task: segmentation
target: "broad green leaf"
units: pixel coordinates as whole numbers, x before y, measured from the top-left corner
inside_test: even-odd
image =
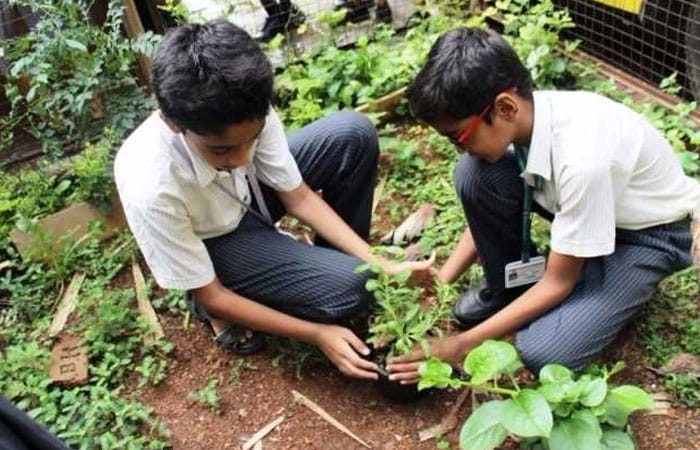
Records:
[[[595,378],[588,383],[583,390],[579,400],[584,406],[593,407],[600,405],[605,399],[607,392],[607,382],[602,378]]]
[[[541,369],[539,373],[539,379],[542,384],[548,383],[561,384],[565,382],[573,380],[573,373],[571,370],[564,366],[556,364],[548,364]]]
[[[604,421],[616,427],[621,428],[626,424],[629,416],[633,411],[641,409],[653,409],[653,400],[650,395],[638,387],[629,385],[625,385],[610,390],[605,400],[607,409],[606,413],[604,416]]]
[[[628,434],[618,430],[607,429],[603,431],[603,435],[601,441],[602,450],[634,450],[635,448],[634,443]]]
[[[482,384],[491,379],[496,378],[519,360],[516,349],[510,344],[502,341],[487,340],[470,352],[465,360],[464,365],[465,370],[471,375],[471,382],[475,384]]]
[[[546,383],[548,384],[543,384],[538,387],[537,391],[541,393],[550,404],[556,404],[562,401],[564,396],[565,389],[561,385],[553,383]],[[570,384],[574,384],[571,381]]]
[[[70,47],[84,52],[87,52],[87,47],[83,44],[80,42],[70,39],[65,39],[65,43]]]
[[[602,435],[602,431],[596,417],[588,411],[581,410],[576,412],[569,418],[557,421],[552,430],[549,439],[550,450],[601,450],[600,440]]]
[[[462,449],[475,450],[490,450],[500,445],[505,439],[507,435],[507,431],[501,423],[501,417],[505,401],[491,401],[481,405],[478,409],[471,414],[461,429],[459,442]]]
[[[585,389],[590,382],[592,378],[590,375],[582,375],[576,382],[572,383],[567,383],[563,388],[563,400],[574,403],[574,402],[578,402]]]
[[[553,418],[551,409],[546,400],[541,394],[534,390],[528,389],[523,389],[513,398],[506,401],[502,415],[502,422],[507,429],[518,436],[527,437],[532,437],[537,436],[548,437],[551,431],[553,424]]]
[[[450,386],[452,381],[451,377],[452,373],[452,367],[448,364],[436,358],[431,358],[419,365],[420,380],[418,386],[419,390],[432,387],[443,388]]]

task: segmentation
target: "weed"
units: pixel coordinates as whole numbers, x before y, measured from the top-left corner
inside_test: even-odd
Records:
[[[214,411],[214,412],[221,413],[220,398],[217,389],[220,382],[219,378],[213,378],[208,381],[206,386],[195,392],[190,394],[190,398]]]
[[[243,358],[241,358],[235,361],[231,369],[229,380],[230,384],[234,385],[238,383],[243,372],[247,370],[252,371],[257,371],[258,367],[254,364]]]

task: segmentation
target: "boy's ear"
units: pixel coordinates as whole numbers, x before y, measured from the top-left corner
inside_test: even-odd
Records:
[[[521,106],[519,101],[515,94],[504,92],[497,96],[494,103],[494,107],[496,114],[505,120],[510,121],[515,121]]]
[[[161,118],[171,130],[175,133],[180,133],[184,132],[184,130],[167,117],[162,111],[158,112]]]

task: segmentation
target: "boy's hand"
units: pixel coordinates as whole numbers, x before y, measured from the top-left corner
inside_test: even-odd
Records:
[[[391,275],[397,275],[407,270],[411,272],[410,282],[419,283],[431,280],[437,275],[437,271],[433,266],[437,257],[433,251],[429,259],[422,261],[415,261],[393,262],[387,261],[383,264],[382,264],[384,271]]]
[[[351,377],[369,379],[378,379],[378,368],[376,364],[362,358],[360,355],[369,356],[369,350],[365,344],[350,330],[346,328],[334,325],[319,325],[319,332],[316,339],[316,344],[341,372]]]
[[[391,374],[389,378],[391,380],[398,381],[402,384],[415,384],[421,379],[418,371],[420,364],[427,359],[422,350],[416,349],[411,355],[394,357],[390,359],[387,368]],[[468,350],[460,339],[459,334],[439,340],[432,340],[430,348],[430,356],[438,358],[454,366],[460,366]]]

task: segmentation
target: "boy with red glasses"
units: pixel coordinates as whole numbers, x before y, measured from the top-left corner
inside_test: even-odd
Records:
[[[463,27],[446,33],[432,46],[427,62],[406,92],[412,113],[455,143],[462,155],[455,169],[455,185],[470,225],[437,276],[443,282],[454,282],[478,257],[484,267],[486,285],[465,291],[452,307],[454,315],[467,331],[434,343],[430,353],[458,365],[467,352],[483,341],[516,332],[516,344],[526,364],[536,371],[547,363],[559,363],[577,370],[583,369],[637,313],[663,278],[691,264],[690,214],[700,206],[700,184],[685,174],[668,141],[645,118],[623,105],[593,93],[569,91],[533,91],[531,76],[509,44],[494,31]],[[551,221],[551,250],[546,260],[534,252],[529,237],[529,216],[532,209]],[[395,358],[390,366],[393,378],[409,384],[418,380],[417,368],[424,355],[420,351],[411,356]]]

